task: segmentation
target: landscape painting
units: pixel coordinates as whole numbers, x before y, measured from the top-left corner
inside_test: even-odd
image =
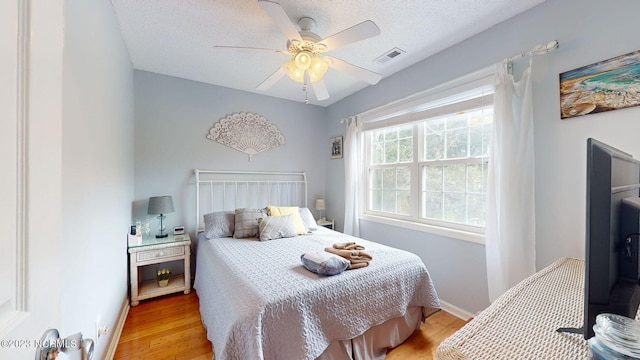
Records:
[[[560,95],[561,117],[563,119],[589,114],[631,107],[640,105],[640,50],[569,71],[560,74]]]

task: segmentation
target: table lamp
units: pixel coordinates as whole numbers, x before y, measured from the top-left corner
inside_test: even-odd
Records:
[[[320,212],[320,220],[325,220],[324,216],[322,216],[322,210],[323,212],[326,208],[325,200],[323,199],[316,199],[315,206],[316,210],[319,210]]]
[[[150,197],[148,205],[148,214],[159,214],[158,218],[160,221],[160,226],[158,234],[157,233],[156,238],[164,238],[169,235],[165,232],[164,218],[167,217],[163,214],[174,212],[174,207],[173,202],[171,196],[159,196],[157,197]]]

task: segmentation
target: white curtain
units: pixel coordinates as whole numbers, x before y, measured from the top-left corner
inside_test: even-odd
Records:
[[[489,297],[492,302],[508,289],[535,272],[535,220],[533,118],[532,109],[531,59],[528,66],[524,71],[520,80],[516,82],[511,74],[506,71],[505,64],[498,65],[496,69],[494,103],[494,123],[489,158],[486,233],[486,256]]]
[[[360,148],[360,123],[356,117],[352,115],[347,121],[347,130],[344,143],[345,185],[345,200],[344,233],[358,237],[360,236],[359,227],[359,220],[358,216],[359,212],[359,174],[361,161]]]

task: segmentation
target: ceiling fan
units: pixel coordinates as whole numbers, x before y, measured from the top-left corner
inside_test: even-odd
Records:
[[[257,86],[257,90],[267,90],[287,74],[292,79],[303,84],[303,91],[307,91],[307,83],[310,83],[318,101],[328,99],[329,95],[323,78],[328,68],[332,68],[372,84],[378,83],[383,76],[376,73],[331,56],[324,55],[324,53],[352,43],[372,37],[380,34],[380,30],[374,22],[367,20],[335,34],[324,39],[311,31],[315,23],[311,17],[302,17],[298,22],[301,31],[297,30],[279,3],[267,0],[259,0],[258,2],[262,9],[270,16],[272,20],[287,37],[287,50],[279,50],[248,47],[226,46],[217,46],[215,47],[257,50],[266,50],[291,55],[290,59],[282,64],[278,69]],[[307,97],[304,103],[308,103]]]

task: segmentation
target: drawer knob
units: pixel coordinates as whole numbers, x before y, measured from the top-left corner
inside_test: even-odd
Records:
[[[161,251],[157,253],[156,256],[157,257],[164,256],[164,252]]]

